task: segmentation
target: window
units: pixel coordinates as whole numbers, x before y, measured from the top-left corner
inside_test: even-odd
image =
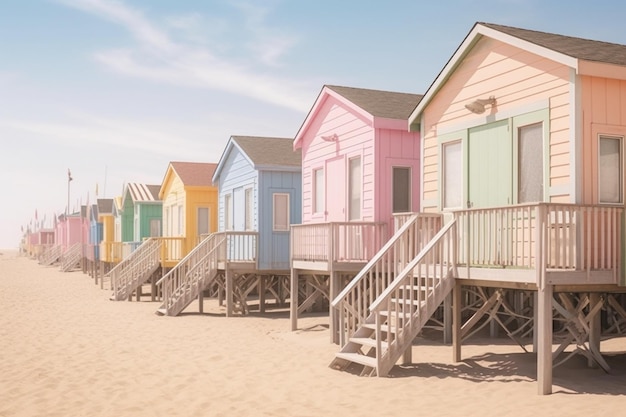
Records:
[[[233,229],[232,206],[232,195],[227,193],[224,197],[224,224],[225,230],[231,230]]]
[[[254,209],[253,192],[253,188],[246,188],[245,191],[245,230],[253,230],[254,228],[253,220],[254,216]]]
[[[542,122],[518,128],[518,203],[539,202],[544,200],[543,195],[544,191],[543,180],[543,127]]]
[[[462,146],[460,141],[445,143],[443,146],[443,208],[461,208],[463,205],[462,201],[463,191],[462,150]]]
[[[410,188],[411,168],[407,167],[393,167],[392,180],[393,181],[392,188],[392,197],[393,205],[392,209],[393,213],[411,212],[411,195]]]
[[[184,207],[182,206],[178,206],[178,236],[183,236],[184,234]]]
[[[285,193],[273,193],[273,231],[288,231],[290,222],[289,215],[289,194]]]
[[[611,136],[600,136],[599,141],[599,148],[598,175],[599,203],[623,203],[623,187],[622,182],[623,175],[622,152],[622,138]]]
[[[324,212],[325,201],[324,200],[324,184],[323,169],[319,168],[313,170],[313,213],[320,213]]]
[[[198,207],[197,212],[197,236],[209,234],[209,215],[210,211],[208,207]]]
[[[150,219],[150,237],[157,237],[161,236],[161,220],[159,219]]]
[[[349,220],[359,220],[361,217],[361,161],[360,157],[349,159],[349,183]]]

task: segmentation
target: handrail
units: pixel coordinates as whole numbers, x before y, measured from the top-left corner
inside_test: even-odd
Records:
[[[412,259],[391,283],[374,301],[370,306],[370,311],[374,312],[380,310],[380,306],[385,300],[389,298],[391,294],[399,289],[405,279],[426,256],[439,242],[442,238],[454,226],[456,226],[456,219],[453,219],[440,230],[435,236],[419,253],[416,257]],[[451,262],[451,267],[455,266],[455,262]]]
[[[370,303],[375,300],[411,259],[413,259],[420,249],[430,241],[432,237],[441,226],[441,216],[414,214],[402,225],[394,235],[350,282],[331,302],[331,307],[339,310],[340,331],[339,341],[342,346],[352,334],[363,324],[370,312]]]

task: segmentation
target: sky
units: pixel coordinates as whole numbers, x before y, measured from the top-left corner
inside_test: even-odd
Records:
[[[2,179],[0,213],[0,248],[17,248],[24,229],[37,223],[50,228],[55,216],[85,204],[121,195],[125,184],[132,182],[161,185],[169,161],[218,162],[231,134],[294,138],[324,84],[424,94],[476,22],[480,21],[616,43],[626,44],[624,22],[626,3],[609,0],[571,0],[567,2],[543,0],[453,0],[447,1],[347,0],[0,0],[0,172]],[[68,169],[74,179],[68,183]]]

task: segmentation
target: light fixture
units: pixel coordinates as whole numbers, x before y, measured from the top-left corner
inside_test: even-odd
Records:
[[[485,112],[485,106],[488,105],[494,106],[496,104],[496,100],[494,96],[490,96],[488,99],[477,99],[465,105],[467,109],[476,114],[481,114]]]
[[[327,136],[321,136],[321,139],[328,142],[334,142],[338,141],[338,136],[335,132],[334,134]]]

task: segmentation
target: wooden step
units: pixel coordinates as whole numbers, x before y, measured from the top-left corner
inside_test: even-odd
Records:
[[[158,309],[157,309],[155,313],[155,314],[163,316],[168,314],[166,308],[162,307]]]
[[[402,304],[411,304],[414,306],[422,306],[426,303],[424,299],[420,300],[414,299],[412,300],[408,298],[393,298],[390,300],[391,304],[397,303]]]
[[[396,328],[395,327],[391,327],[385,324],[381,325],[381,331],[384,332],[394,333],[396,332]],[[366,323],[362,325],[362,327],[374,330],[375,332],[376,328],[376,324],[374,323]]]
[[[375,348],[377,347],[377,343],[376,339],[369,338],[365,337],[351,337],[349,340],[354,343],[357,344],[364,346]],[[387,349],[388,345],[388,343],[384,341],[381,341],[381,348],[383,349]]]
[[[367,356],[361,354],[355,353],[348,353],[338,352],[336,355],[337,358],[343,359],[348,361],[366,366],[372,368],[376,369],[377,363],[376,358]]]

